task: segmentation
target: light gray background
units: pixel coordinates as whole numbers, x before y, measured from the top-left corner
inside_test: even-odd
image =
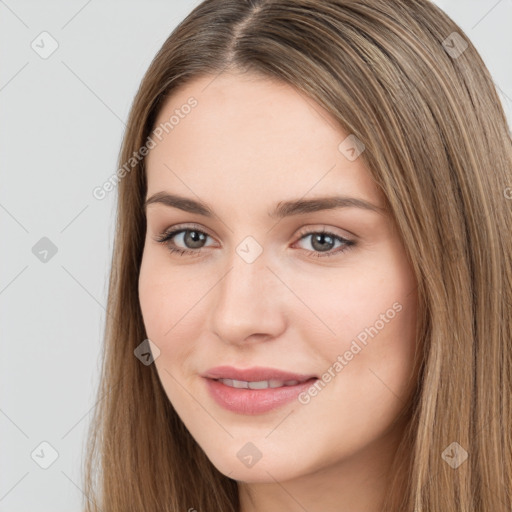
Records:
[[[99,367],[99,353],[104,324],[108,274],[112,247],[116,190],[100,201],[91,196],[94,187],[102,184],[116,169],[118,153],[129,108],[140,81],[150,61],[175,26],[200,1],[44,1],[0,1],[0,165],[2,185],[0,191],[1,250],[0,281],[1,342],[0,375],[0,512],[41,512],[80,511],[83,496],[80,477],[83,442],[94,403]],[[493,76],[508,117],[512,119],[512,0],[440,0],[436,2],[458,23],[476,45]],[[45,30],[58,42],[58,48],[47,60],[40,57],[30,45]],[[56,254],[42,263],[31,249],[45,236],[58,248]],[[58,459],[46,470],[37,465],[51,462],[52,450],[39,444],[46,440],[58,453]]]

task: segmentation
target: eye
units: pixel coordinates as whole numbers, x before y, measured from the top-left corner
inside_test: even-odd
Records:
[[[329,257],[343,252],[354,246],[356,242],[344,238],[340,236],[325,230],[318,231],[310,231],[303,233],[299,241],[305,240],[310,236],[310,244],[313,250],[308,250],[311,254],[312,257]],[[340,243],[337,249],[333,251],[336,241]]]
[[[201,230],[197,229],[192,226],[178,227],[171,231],[163,233],[155,239],[158,242],[167,245],[168,250],[172,253],[176,253],[183,255],[199,256],[202,252],[202,245],[209,236],[208,234]],[[180,247],[175,244],[174,237],[181,244],[185,245],[185,248]]]
[[[169,232],[165,232],[154,239],[158,242],[165,244],[171,253],[176,253],[180,255],[200,256],[207,238],[212,238],[208,234],[203,231],[192,226],[179,226]],[[311,236],[311,244],[312,250],[304,249],[314,257],[327,257],[342,253],[357,243],[325,230],[318,230],[302,233],[299,242]],[[332,250],[336,245],[337,241],[339,244],[336,250]],[[177,243],[186,246],[182,247],[178,246]]]

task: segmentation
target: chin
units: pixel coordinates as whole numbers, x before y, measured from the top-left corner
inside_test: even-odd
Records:
[[[294,479],[308,472],[308,470],[304,465],[304,460],[299,461],[289,453],[300,453],[300,451],[292,448],[286,449],[287,455],[271,450],[270,455],[265,455],[263,448],[260,452],[253,443],[244,441],[235,443],[221,452],[205,452],[209,459],[219,472],[232,479],[247,483],[272,483]]]

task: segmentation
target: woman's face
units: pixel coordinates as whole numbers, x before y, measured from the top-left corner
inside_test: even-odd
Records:
[[[411,395],[415,382],[413,359],[415,347],[416,282],[393,221],[384,211],[384,197],[373,182],[356,145],[323,108],[288,85],[252,75],[223,74],[196,79],[174,93],[160,110],[147,162],[147,231],[139,281],[140,303],[147,335],[155,347],[155,364],[166,394],[182,421],[216,467],[231,478],[247,482],[285,481],[336,465],[371,463],[388,458],[400,435],[399,424],[394,422]],[[164,242],[156,241],[172,231],[178,232]]]

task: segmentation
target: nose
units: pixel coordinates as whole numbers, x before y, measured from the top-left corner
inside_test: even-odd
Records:
[[[264,253],[251,263],[246,262],[242,257],[235,253],[229,262],[229,266],[224,276],[217,285],[212,296],[213,307],[210,320],[212,332],[225,342],[231,344],[245,344],[249,342],[267,341],[279,336],[286,329],[286,322],[285,301],[290,302],[290,297],[286,297],[286,287],[267,266],[267,261]]]

